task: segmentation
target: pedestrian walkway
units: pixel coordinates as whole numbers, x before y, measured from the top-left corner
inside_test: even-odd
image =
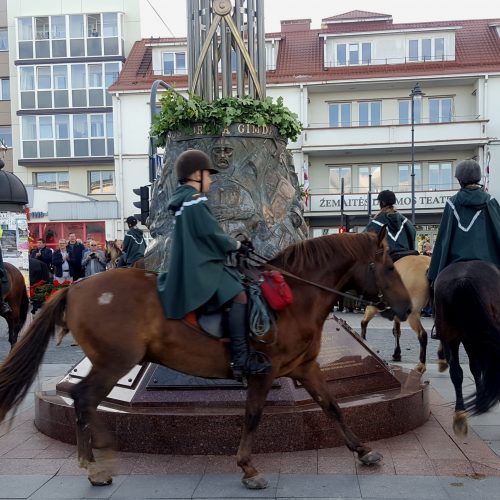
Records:
[[[352,453],[345,447],[285,453],[258,454],[254,456],[255,465],[270,482],[269,489],[257,491],[246,490],[241,484],[241,473],[235,462],[235,456],[190,456],[168,455],[154,455],[134,453],[118,453],[114,483],[107,487],[92,487],[86,477],[86,471],[77,468],[76,447],[46,437],[34,427],[34,391],[51,389],[73,365],[69,364],[44,364],[33,387],[16,415],[0,425],[0,498],[61,499],[91,498],[134,499],[245,499],[249,498],[276,499],[306,498],[311,499],[482,499],[500,499],[500,459],[495,452],[500,452],[500,411],[498,407],[487,414],[469,419],[472,426],[466,439],[456,438],[451,428],[452,423],[454,392],[448,373],[438,373],[436,365],[430,363],[423,379],[430,384],[431,417],[424,425],[403,435],[377,441],[369,444],[384,455],[383,464],[369,467],[359,464]],[[473,385],[471,374],[466,369],[464,387]],[[414,364],[398,364],[409,370]]]

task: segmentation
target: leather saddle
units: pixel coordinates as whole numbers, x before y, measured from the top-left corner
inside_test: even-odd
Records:
[[[227,337],[225,323],[225,314],[222,310],[211,313],[196,313],[194,311],[185,316],[184,321],[201,330],[208,335],[217,339],[221,339]]]

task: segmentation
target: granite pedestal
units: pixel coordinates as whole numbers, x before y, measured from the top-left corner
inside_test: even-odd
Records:
[[[98,408],[99,413],[114,436],[117,448],[123,451],[186,454],[234,454],[238,446],[243,420],[246,392],[242,385],[232,380],[209,380],[190,377],[154,364],[135,367],[127,376],[123,377]],[[418,372],[406,373],[396,367],[390,367],[373,352],[344,321],[337,319],[328,323],[328,329],[324,331],[322,347],[319,361],[331,392],[337,398],[347,422],[362,441],[371,441],[404,433],[423,424],[430,415],[427,385],[421,384]],[[339,446],[344,444],[334,427],[334,423],[325,416],[303,387],[287,377],[276,380],[269,394],[260,426],[257,432],[253,451],[257,453],[300,450]],[[62,379],[55,391],[37,393],[35,423],[38,429],[49,436],[67,443],[75,443],[75,417],[69,392],[72,386],[83,378],[91,367],[86,357]]]

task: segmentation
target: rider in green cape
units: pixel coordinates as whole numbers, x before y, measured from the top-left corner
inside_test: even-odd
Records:
[[[500,267],[500,206],[496,200],[483,190],[479,183],[481,179],[481,167],[475,160],[465,160],[456,165],[455,176],[460,183],[461,189],[452,197],[446,203],[433,252],[428,275],[429,282],[433,283],[441,271],[450,264],[461,261],[482,260],[490,262]]]
[[[386,239],[389,246],[389,253],[394,261],[406,255],[417,255],[418,253],[415,249],[416,230],[412,223],[395,209],[396,197],[393,191],[385,190],[380,192],[377,198],[380,205],[380,210],[375,216],[373,220],[366,226],[365,231],[374,232],[379,233],[383,226],[387,226],[387,235]]]
[[[210,158],[204,152],[197,150],[187,150],[178,157],[175,166],[179,184],[168,204],[168,209],[175,217],[169,268],[168,273],[161,274],[158,281],[158,288],[166,316],[173,319],[183,319],[189,312],[201,309],[205,312],[212,312],[225,307],[230,307],[228,314],[228,322],[231,345],[232,369],[236,379],[244,375],[269,373],[271,364],[261,357],[253,356],[248,343],[247,296],[239,276],[235,269],[226,265],[226,258],[229,253],[239,251],[245,254],[249,249],[249,243],[239,241],[225,233],[211,212],[206,195],[212,182],[210,175],[219,172],[213,168]]]

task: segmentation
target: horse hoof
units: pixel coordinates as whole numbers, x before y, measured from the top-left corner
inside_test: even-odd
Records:
[[[259,475],[249,478],[243,478],[242,481],[243,485],[248,489],[264,489],[268,487],[268,481]]]
[[[89,476],[88,478],[92,485],[95,486],[107,486],[111,484],[112,484],[112,478],[110,477],[106,479],[102,480],[97,479],[93,479]]]
[[[467,415],[465,411],[456,411],[453,420],[453,430],[456,435],[463,438],[467,436],[468,432],[468,422]]]
[[[401,355],[393,355],[392,358],[393,361],[397,362],[401,362]]]
[[[443,373],[444,372],[448,369],[448,364],[446,360],[438,360],[438,369],[439,373]]]
[[[420,362],[416,365],[415,370],[417,371],[421,374],[425,373],[426,369],[426,365],[424,363]]]
[[[377,463],[383,459],[383,455],[380,453],[375,451],[371,451],[360,457],[359,458],[359,459],[363,464],[368,465],[372,465]]]

